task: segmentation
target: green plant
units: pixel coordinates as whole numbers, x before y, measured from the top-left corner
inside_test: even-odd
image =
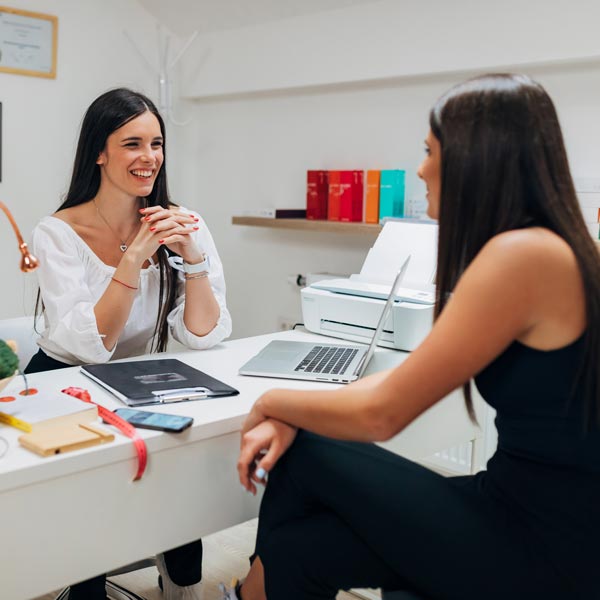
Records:
[[[19,364],[19,360],[17,355],[11,346],[3,340],[0,340],[0,379],[12,376],[18,368]]]

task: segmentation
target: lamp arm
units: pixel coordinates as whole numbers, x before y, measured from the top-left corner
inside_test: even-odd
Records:
[[[8,208],[4,203],[0,201],[0,207],[6,215],[11,224],[20,246],[24,243],[22,236],[14,218]]]
[[[23,272],[30,272],[36,269],[38,265],[38,261],[29,251],[27,245],[24,241],[15,220],[7,206],[2,202],[0,200],[0,207],[7,217],[13,229],[19,245],[19,249],[22,255],[21,265],[20,267]]]

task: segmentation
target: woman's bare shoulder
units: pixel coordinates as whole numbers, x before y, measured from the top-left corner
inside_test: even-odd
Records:
[[[86,202],[78,205],[62,209],[54,213],[52,216],[61,220],[74,227],[89,225],[93,218],[93,211],[90,210],[91,202]]]
[[[581,272],[574,252],[564,239],[548,229],[536,227],[503,232],[490,239],[483,247],[466,270],[455,290],[456,294],[463,289],[469,290],[469,295],[476,294],[479,289],[489,289],[492,295],[509,294],[515,306],[519,306],[525,311],[539,312],[539,307],[555,303],[556,290],[582,290]],[[532,319],[536,315],[529,315]]]
[[[568,266],[576,266],[575,254],[566,241],[557,234],[548,229],[540,227],[532,227],[507,231],[493,237],[485,244],[480,253],[481,257],[487,260],[500,260],[504,263],[512,263],[525,270],[534,270],[544,266],[551,265],[555,268],[561,264]]]
[[[550,230],[543,228],[530,228],[505,232],[491,239],[481,251],[481,262],[477,258],[479,278],[497,277],[497,284],[511,290],[518,302],[514,302],[528,315],[530,326],[518,336],[519,341],[539,349],[552,349],[561,347],[579,337],[585,326],[585,295],[581,271],[574,251],[564,239]],[[494,271],[494,276],[486,274]]]

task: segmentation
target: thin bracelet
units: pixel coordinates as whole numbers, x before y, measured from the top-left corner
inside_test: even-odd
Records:
[[[138,287],[135,287],[123,282],[118,279],[114,277],[111,277],[112,281],[116,282],[129,289],[134,290],[138,290]]]
[[[201,271],[203,272],[193,274],[185,273],[184,275],[184,279],[187,280],[197,279],[204,278],[208,277],[209,273],[208,271]]]

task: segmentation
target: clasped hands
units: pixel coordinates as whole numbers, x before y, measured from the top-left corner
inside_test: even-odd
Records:
[[[204,259],[202,251],[196,244],[190,234],[198,230],[198,218],[188,213],[180,211],[179,207],[165,208],[158,206],[152,206],[140,209],[142,226],[130,246],[129,250],[138,253],[139,257],[142,262],[154,255],[160,246],[164,245],[183,258],[185,262],[192,263],[200,262]]]
[[[260,397],[254,405],[244,423],[241,433],[241,447],[237,467],[240,482],[245,489],[255,495],[257,490],[256,483],[264,484],[266,475],[275,465],[279,459],[292,444],[297,434],[297,428],[272,418],[267,417],[262,410],[262,405],[266,397],[270,394],[277,394],[277,390],[271,390]]]

